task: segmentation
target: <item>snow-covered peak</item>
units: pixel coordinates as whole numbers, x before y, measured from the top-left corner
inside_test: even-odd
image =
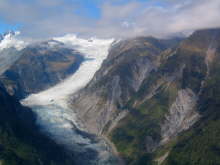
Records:
[[[64,36],[63,37],[59,37],[53,38],[53,40],[61,42],[72,47],[76,50],[82,53],[86,56],[92,58],[90,57],[96,56],[101,53],[99,52],[108,49],[114,40],[115,39],[102,39],[94,38],[86,39],[80,38],[73,34],[68,34]]]
[[[17,31],[15,32],[10,32],[5,34],[0,41],[0,51],[4,49],[12,48],[13,47],[17,49],[18,50],[20,50],[24,48],[24,47],[28,44],[23,41],[18,39],[17,40],[17,36],[21,33]]]

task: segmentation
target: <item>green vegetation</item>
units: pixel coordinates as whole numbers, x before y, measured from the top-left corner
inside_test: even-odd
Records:
[[[130,110],[130,114],[126,118],[120,122],[119,126],[114,130],[110,136],[113,142],[124,159],[126,160],[127,164],[136,165],[142,164],[147,162],[151,165],[153,156],[151,153],[155,148],[160,140],[160,121],[163,121],[163,119],[168,110],[169,105],[173,100],[176,97],[177,91],[175,88],[175,83],[172,88],[161,88],[159,92],[153,97],[137,107]],[[154,144],[147,144],[151,142],[146,137],[152,138],[152,143]],[[147,147],[148,145],[152,145],[151,148]],[[150,150],[147,154],[146,150]]]
[[[201,91],[202,81],[206,79],[207,70],[205,62],[206,54],[208,47],[210,36],[206,40],[207,35],[201,35],[196,34],[182,43],[176,50],[164,52],[161,62],[162,62],[158,69],[152,72],[150,76],[144,81],[140,89],[128,103],[127,102],[126,108],[130,110],[129,115],[120,122],[117,128],[115,128],[109,136],[128,165],[148,165],[156,164],[155,159],[164,155],[165,153],[170,152],[170,155],[164,165],[218,165],[220,157],[220,137],[220,119],[217,110],[220,105],[220,70],[215,63],[213,65],[212,74],[210,79],[207,80],[206,86],[200,99],[198,108],[199,108],[204,117],[201,121],[196,124],[191,130],[181,134],[178,138],[174,139],[164,146],[159,146],[161,138],[161,125],[170,106],[176,98],[178,90],[183,89],[190,88],[197,94]],[[148,97],[153,91],[153,97]],[[206,154],[211,157],[207,159]],[[215,60],[220,62],[220,59]],[[206,43],[200,43],[204,41]],[[213,114],[210,116],[207,114]],[[168,52],[171,54],[166,54]]]
[[[174,147],[172,151],[164,165],[220,165],[220,113],[219,109],[220,105],[220,68],[219,57],[213,64],[211,71],[210,76],[207,80],[204,90],[201,96],[200,105],[200,110],[203,117],[194,127],[182,135],[178,140],[178,143]]]

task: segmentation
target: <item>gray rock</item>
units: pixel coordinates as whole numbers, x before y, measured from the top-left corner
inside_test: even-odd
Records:
[[[198,99],[195,93],[190,89],[183,89],[178,91],[178,95],[175,101],[171,106],[169,110],[169,114],[164,117],[166,118],[164,122],[161,126],[161,135],[162,137],[161,144],[165,144],[167,142],[172,138],[176,136],[181,132],[188,129],[189,128],[198,120],[200,116],[199,114],[196,110],[197,101]]]

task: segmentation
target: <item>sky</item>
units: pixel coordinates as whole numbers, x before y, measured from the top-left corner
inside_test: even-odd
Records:
[[[10,30],[19,30],[24,37],[35,38],[47,38],[65,35],[68,33],[73,33],[81,36],[90,37],[113,38],[117,38],[141,36],[148,36],[165,37],[182,33],[187,34],[198,29],[220,27],[220,23],[219,19],[220,15],[220,0],[0,0],[0,33]]]

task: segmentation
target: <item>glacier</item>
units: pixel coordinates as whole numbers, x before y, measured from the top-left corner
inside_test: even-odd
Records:
[[[115,159],[111,152],[111,149],[103,139],[91,135],[84,131],[82,125],[77,121],[77,117],[68,105],[68,98],[73,94],[85,86],[93,77],[96,71],[100,68],[103,61],[108,55],[108,50],[115,39],[102,39],[92,38],[88,40],[86,39],[79,38],[75,35],[69,35],[62,37],[53,38],[53,40],[64,43],[65,45],[74,49],[80,53],[84,55],[86,60],[82,63],[79,69],[72,75],[58,84],[48,89],[38,93],[29,95],[29,96],[21,101],[22,104],[31,108],[36,113],[37,119],[37,123],[40,127],[42,131],[48,135],[58,143],[64,145],[70,150],[76,151],[82,154],[88,154],[88,157],[91,157],[91,152],[97,153],[96,154],[95,158],[88,158],[92,160],[81,160],[80,164],[99,164],[103,165],[113,161]]]

